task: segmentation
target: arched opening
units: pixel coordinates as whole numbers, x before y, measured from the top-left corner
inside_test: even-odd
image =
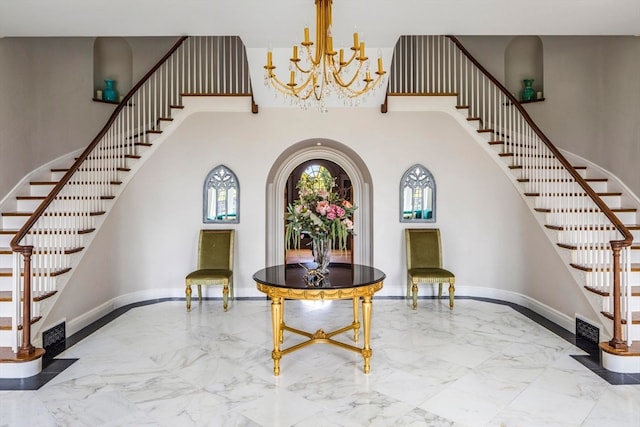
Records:
[[[523,80],[528,79],[532,79],[534,92],[544,93],[543,55],[543,47],[541,37],[533,36],[519,36],[513,38],[510,42],[505,51],[505,86],[520,100],[523,87]]]
[[[371,176],[365,163],[354,150],[338,142],[325,139],[310,139],[293,145],[283,152],[274,163],[267,178],[266,189],[267,212],[266,217],[266,266],[284,264],[286,252],[284,217],[288,199],[289,188],[293,189],[293,197],[296,198],[295,181],[291,187],[290,182],[295,179],[296,171],[302,172],[305,165],[325,160],[327,165],[337,168],[338,173],[346,180],[343,185],[351,187],[352,203],[359,208],[354,212],[354,234],[351,244],[351,256],[354,263],[358,264],[373,265],[372,195]]]
[[[105,79],[115,80],[115,88],[121,97],[130,91],[133,85],[133,68],[132,51],[130,45],[124,38],[118,37],[97,37],[94,43],[93,55],[94,63],[94,96],[97,90],[103,90],[105,87]]]
[[[285,190],[286,206],[293,205],[299,196],[298,185],[302,182],[316,182],[321,185],[323,190],[336,192],[341,198],[350,202],[353,200],[351,180],[345,170],[334,162],[324,159],[313,159],[304,162],[294,169],[287,181]],[[288,242],[289,248],[285,254],[285,263],[290,264],[311,262],[313,258],[311,247],[311,239],[309,235],[303,233],[300,242]],[[331,254],[331,262],[352,263],[353,259],[352,243],[353,236],[348,237],[346,248],[342,250],[338,246],[338,242],[334,242]]]

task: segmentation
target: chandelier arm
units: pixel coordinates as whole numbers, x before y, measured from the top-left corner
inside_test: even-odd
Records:
[[[345,83],[339,70],[332,68],[331,71],[333,75],[334,80],[339,86],[343,88],[347,88],[354,83],[359,76],[362,68],[363,62],[359,62],[358,66],[353,75],[349,81]]]

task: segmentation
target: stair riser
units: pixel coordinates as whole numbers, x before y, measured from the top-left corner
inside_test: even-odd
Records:
[[[0,317],[12,317],[14,308],[12,302],[0,302]]]
[[[0,234],[0,247],[10,247],[10,243],[12,239],[15,236],[12,234]]]
[[[585,272],[585,284],[588,286],[593,286],[595,287],[594,283],[597,283],[598,280],[602,281],[602,279],[598,273],[589,272]],[[629,272],[629,283],[632,285],[640,285],[640,272]],[[634,310],[640,311],[640,304]],[[631,297],[637,301],[639,297]]]
[[[1,221],[3,229],[9,229],[16,230],[22,227],[29,217],[27,216],[2,216],[2,221]]]
[[[575,245],[578,240],[577,235],[586,242],[588,242],[591,244],[603,245],[608,244],[613,239],[618,238],[615,233],[607,233],[605,236],[603,233],[594,231],[581,231],[580,233],[569,231],[557,231],[557,242],[569,245]]]
[[[533,184],[525,182],[523,185],[524,192],[549,192],[558,191],[558,186],[551,183]],[[604,193],[608,191],[608,187],[607,182],[598,182],[589,183],[591,187],[595,192],[600,193]]]
[[[47,196],[55,186],[54,184],[44,184],[42,185],[30,185],[30,195],[33,196]]]
[[[13,255],[0,254],[0,269],[3,268],[12,268],[13,259]]]
[[[57,277],[39,277],[34,279],[33,285],[34,289],[55,289],[56,287],[55,281]],[[13,286],[12,281],[13,281],[12,277],[8,277],[2,276],[0,279],[0,291],[11,291]]]
[[[17,208],[16,210],[20,212],[34,212],[42,202],[43,201],[39,199],[37,200],[18,200],[17,203]]]
[[[563,209],[575,208],[576,202],[583,203],[585,198],[581,196],[579,200],[571,200],[571,197],[564,196],[562,197],[551,197],[544,200],[538,196],[534,205],[538,208],[548,209],[553,207]],[[612,209],[621,208],[621,196],[601,196],[601,199]]]
[[[11,331],[5,330],[0,330],[0,347],[9,347],[12,345],[11,340]]]
[[[597,213],[547,213],[545,219],[545,223],[551,225],[559,225],[568,222],[575,224],[593,223],[601,218],[601,214]],[[619,212],[615,214],[621,222],[625,224],[636,224],[636,212]]]
[[[59,173],[56,172],[52,172],[51,181],[57,182],[57,181],[61,180],[64,175],[63,171]],[[111,178],[114,180],[119,180],[121,181],[124,177],[126,175],[127,171],[117,171],[115,175]],[[75,179],[79,179],[83,175],[79,174],[75,174],[77,175],[74,175]],[[95,178],[89,174],[88,178],[82,178],[89,180]]]
[[[538,172],[540,172],[536,169],[533,169],[528,172],[522,169],[515,169],[514,172],[519,178],[526,178],[532,180],[534,180],[536,176],[538,176]],[[588,177],[587,170],[582,168],[578,169],[576,169],[576,171],[581,177],[586,179]]]
[[[582,264],[586,262],[583,260],[608,260],[612,259],[612,252],[609,250],[599,251],[592,251],[592,253],[587,252],[583,254],[577,253],[582,251],[573,250],[571,256],[571,263]],[[630,250],[630,262],[640,264],[640,250]]]

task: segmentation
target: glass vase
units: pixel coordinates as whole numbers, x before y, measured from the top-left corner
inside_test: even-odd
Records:
[[[522,99],[522,101],[531,101],[535,99],[536,98],[535,89],[534,91],[532,84],[533,86],[534,79],[525,79],[523,80],[524,88],[521,95]]]
[[[332,243],[331,239],[327,237],[312,237],[312,252],[314,261],[317,266],[317,270],[322,274],[328,274],[328,267],[330,262]]]
[[[103,91],[103,100],[111,102],[117,102],[118,100],[118,93],[116,89],[115,88],[115,80],[107,79],[108,80],[104,80],[105,84],[105,88]]]

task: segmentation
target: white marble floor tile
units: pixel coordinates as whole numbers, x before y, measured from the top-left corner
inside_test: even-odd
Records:
[[[454,311],[449,309],[447,300],[420,300],[416,311],[406,299],[374,299],[371,344],[373,351],[370,374],[363,374],[363,357],[357,352],[317,343],[281,357],[281,375],[273,376],[271,310],[268,300],[235,300],[225,314],[219,301],[193,302],[192,312],[187,313],[184,300],[156,303],[131,309],[57,357],[80,359],[37,391],[0,391],[0,427],[47,426],[181,426],[312,427],[320,426],[547,427],[640,426],[640,385],[614,386],[605,381],[570,356],[585,353],[508,306],[469,299],[456,300]],[[352,301],[285,302],[285,323],[312,333],[320,328],[329,331],[352,323]],[[299,336],[286,332],[284,348],[305,340]],[[335,336],[338,341],[354,345],[352,332]]]

